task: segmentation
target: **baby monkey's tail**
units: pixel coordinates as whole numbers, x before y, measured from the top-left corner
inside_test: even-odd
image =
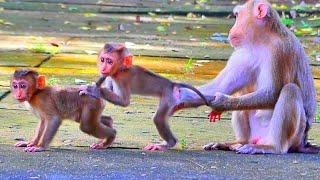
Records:
[[[105,80],[106,78],[106,76],[101,76],[96,82],[96,86],[99,87],[100,87]]]
[[[207,99],[199,90],[192,86],[188,84],[182,83],[174,83],[174,86],[177,86],[179,88],[185,88],[189,89],[193,91],[198,95],[200,96],[203,101],[204,101],[207,106],[210,106],[210,104]]]

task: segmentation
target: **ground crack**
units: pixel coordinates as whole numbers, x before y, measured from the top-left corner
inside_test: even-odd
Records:
[[[8,96],[11,92],[10,90],[8,91],[7,91],[2,95],[0,97],[0,101]]]
[[[44,59],[38,64],[33,66],[34,67],[38,68],[39,67],[48,61],[54,56],[52,55],[50,55]]]

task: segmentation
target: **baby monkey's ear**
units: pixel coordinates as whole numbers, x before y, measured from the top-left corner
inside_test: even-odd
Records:
[[[130,68],[132,65],[132,61],[133,57],[131,54],[125,57],[124,58],[123,64],[126,68]]]
[[[37,89],[44,89],[46,85],[46,77],[43,75],[39,75],[37,79]]]

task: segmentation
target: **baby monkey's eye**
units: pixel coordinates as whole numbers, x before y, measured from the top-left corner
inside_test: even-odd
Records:
[[[25,89],[26,87],[26,85],[25,84],[21,84],[20,87],[20,88]]]
[[[102,56],[100,59],[101,62],[104,62],[105,60]]]
[[[110,59],[108,59],[106,60],[108,64],[112,65],[113,63],[114,62]]]
[[[234,13],[235,18],[239,17],[238,16],[238,12]]]
[[[15,89],[19,88],[18,87],[18,85],[14,84],[13,87]]]

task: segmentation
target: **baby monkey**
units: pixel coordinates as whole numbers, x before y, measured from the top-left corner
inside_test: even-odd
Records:
[[[116,137],[116,132],[112,127],[113,121],[111,117],[101,115],[106,103],[103,99],[99,99],[88,96],[79,96],[80,89],[75,87],[61,88],[45,86],[45,77],[32,70],[16,70],[13,75],[11,82],[11,87],[14,98],[20,102],[27,101],[31,106],[35,114],[39,116],[40,120],[37,128],[35,137],[30,142],[19,142],[14,146],[19,147],[26,147],[25,152],[38,152],[43,151],[46,149],[56,133],[63,119],[71,119],[79,123],[80,123],[80,129],[84,132],[97,138],[102,139],[102,141],[89,146],[93,149],[97,149],[110,146]],[[99,82],[97,84],[99,88]]]
[[[106,77],[106,88],[100,88],[94,85],[83,87],[80,94],[88,94],[95,97],[101,97],[116,105],[127,107],[130,103],[130,98],[131,94],[136,94],[148,96],[155,96],[160,98],[160,101],[158,109],[153,119],[159,134],[163,138],[165,142],[158,144],[153,144],[145,147],[144,150],[150,150],[152,151],[157,150],[164,151],[176,145],[177,140],[171,131],[168,124],[168,117],[172,115],[176,111],[183,106],[183,102],[180,101],[180,88],[187,88],[192,90],[198,94],[207,105],[209,103],[204,96],[195,88],[189,85],[180,83],[175,83],[144,68],[136,65],[132,65],[132,56],[124,45],[120,44],[112,43],[110,44],[106,44],[99,52],[97,63],[99,71],[102,76],[101,82]]]

